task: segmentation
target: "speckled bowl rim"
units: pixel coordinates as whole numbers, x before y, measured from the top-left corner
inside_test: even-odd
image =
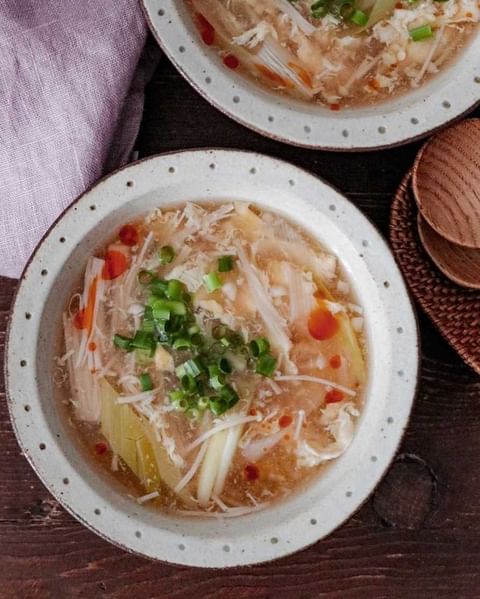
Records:
[[[480,104],[480,63],[476,58],[480,53],[480,28],[473,35],[473,39],[455,60],[430,81],[416,90],[370,107],[347,109],[336,112],[317,106],[308,105],[269,91],[224,67],[215,50],[202,44],[184,5],[184,0],[140,0],[146,18],[153,35],[164,52],[182,75],[209,103],[234,120],[260,134],[282,142],[301,147],[337,151],[366,151],[393,147],[417,140],[459,119]]]
[[[372,492],[393,458],[407,425],[418,381],[418,330],[413,308],[402,278],[385,241],[357,208],[330,186],[307,172],[288,163],[263,155],[233,150],[201,149],[165,154],[142,160],[121,169],[103,179],[82,195],[60,216],[40,242],[25,268],[13,302],[7,333],[5,371],[7,402],[15,434],[24,454],[46,487],[73,516],[97,534],[120,547],[147,557],[178,564],[209,567],[229,567],[269,561],[297,551],[328,535],[354,513]],[[101,495],[88,478],[75,471],[60,450],[57,437],[45,421],[36,382],[20,364],[20,356],[29,363],[36,363],[39,309],[26,318],[33,301],[41,306],[47,299],[57,274],[55,268],[44,277],[43,261],[54,250],[60,254],[60,268],[71,253],[67,243],[59,244],[65,223],[76,210],[86,219],[77,235],[86,236],[91,227],[89,218],[91,202],[96,201],[98,218],[108,218],[111,211],[100,205],[108,187],[115,198],[114,211],[131,202],[143,192],[139,180],[153,167],[160,181],[178,173],[193,160],[197,169],[211,170],[213,163],[217,175],[233,161],[246,177],[256,175],[259,184],[276,168],[281,172],[282,182],[275,174],[274,181],[281,189],[295,185],[295,195],[308,195],[315,205],[314,210],[332,219],[332,206],[336,206],[334,216],[365,263],[366,270],[375,282],[382,303],[389,312],[388,325],[392,354],[403,356],[399,362],[390,364],[388,410],[384,413],[381,398],[376,398],[370,412],[375,413],[378,405],[381,429],[368,432],[368,452],[371,457],[362,467],[350,470],[350,484],[336,490],[328,502],[335,516],[327,522],[322,521],[315,505],[283,522],[266,536],[260,525],[266,516],[281,511],[288,501],[257,514],[236,519],[246,525],[249,520],[260,527],[259,535],[241,539],[243,550],[236,551],[235,541],[228,536],[228,523],[208,522],[218,530],[213,537],[199,537],[197,521],[183,521],[183,526],[196,531],[187,534],[158,527],[158,516],[149,510],[150,521],[145,524],[144,509],[128,499],[118,508],[116,497]],[[297,496],[301,503],[310,492],[310,487]],[[354,446],[360,432],[348,452],[357,459]],[[35,427],[31,427],[32,414],[36,414]],[[102,518],[97,518],[98,506],[102,507]],[[75,493],[65,481],[75,483]],[[27,402],[31,408],[27,413],[24,408]],[[71,440],[62,439],[62,443],[72,444]],[[230,173],[226,185],[232,185]],[[174,519],[164,518],[169,523]]]

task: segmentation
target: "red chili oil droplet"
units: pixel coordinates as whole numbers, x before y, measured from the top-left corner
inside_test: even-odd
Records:
[[[86,328],[85,315],[85,311],[84,309],[80,309],[75,315],[73,320],[73,324],[75,328],[81,330]]]
[[[95,445],[95,451],[97,455],[103,455],[107,452],[108,448],[107,444],[104,442],[97,442]]]
[[[330,104],[329,108],[333,111],[339,111],[341,110],[341,106],[339,104],[335,103],[334,104]]]
[[[201,14],[197,14],[197,18],[199,25],[202,39],[205,44],[210,46],[214,43],[215,39],[215,31],[213,27],[207,19]]]
[[[235,70],[239,65],[239,61],[236,56],[229,54],[225,56],[224,55],[223,61],[224,65],[233,70]]]
[[[127,224],[122,227],[119,232],[119,238],[121,242],[125,245],[132,247],[138,244],[139,236],[138,232],[135,226],[131,225],[132,224]]]
[[[332,338],[337,333],[339,326],[338,320],[336,318],[330,311],[323,307],[319,307],[311,312],[308,321],[308,329],[311,336],[317,340],[326,340]]]
[[[244,469],[245,477],[248,481],[254,481],[258,479],[259,477],[259,467],[254,464],[247,464]]]
[[[211,30],[207,29],[209,30],[204,30],[201,35],[203,42],[208,46],[210,46],[214,44],[215,38],[215,33],[213,29]]]
[[[97,346],[95,342],[90,342],[88,345],[88,349],[93,352],[97,349]]]
[[[337,369],[341,367],[342,361],[342,360],[340,355],[335,355],[330,358],[329,363],[332,368]]]
[[[328,391],[325,396],[325,400],[326,404],[335,403],[342,401],[344,398],[344,394],[340,391],[336,389],[331,389],[333,390]]]
[[[291,425],[293,421],[293,418],[289,415],[287,414],[280,417],[278,423],[280,427],[281,428],[285,428]]]
[[[102,278],[106,280],[111,280],[116,278],[123,274],[127,268],[127,259],[125,255],[121,252],[114,250],[108,250],[105,255],[105,264],[102,273]]]

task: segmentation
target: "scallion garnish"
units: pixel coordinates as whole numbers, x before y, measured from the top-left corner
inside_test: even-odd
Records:
[[[143,373],[139,375],[140,384],[142,393],[143,392],[150,391],[153,389],[153,384],[149,373]]]
[[[209,385],[215,390],[219,390],[223,388],[225,386],[226,382],[226,378],[224,374],[220,373],[218,374],[210,377],[209,381]]]
[[[168,281],[166,292],[167,297],[172,300],[178,300],[182,299],[182,295],[184,291],[184,287],[183,283],[174,279]]]
[[[222,287],[222,282],[217,272],[213,271],[203,276],[202,278],[204,285],[208,292],[212,292]]]
[[[270,346],[269,342],[265,337],[261,337],[251,341],[249,345],[252,355],[256,358],[268,352],[269,352]]]
[[[201,374],[204,370],[203,366],[201,362],[197,357],[192,359],[188,360],[181,365],[183,367],[182,374],[187,374],[196,377]],[[178,366],[177,370],[180,368]]]
[[[212,397],[209,401],[209,406],[214,415],[219,416],[228,410],[230,406],[226,400],[220,397]]]
[[[197,402],[197,406],[199,410],[206,410],[209,405],[210,400],[209,397],[205,396],[201,396],[198,400]]]
[[[173,349],[178,350],[185,350],[191,348],[192,344],[190,339],[184,338],[177,338],[173,343],[172,345]]]
[[[161,298],[165,296],[168,285],[168,282],[155,277],[149,284],[149,288],[152,294]]]
[[[357,25],[362,27],[366,25],[368,21],[368,17],[366,13],[359,9],[355,9],[350,19],[351,21]]]
[[[230,363],[227,358],[224,358],[224,357],[219,360],[218,367],[220,371],[221,372],[225,374],[229,374],[232,372],[232,368]]]
[[[121,335],[115,334],[114,337],[113,341],[115,346],[119,348],[128,352],[129,351],[133,351],[131,350],[135,347],[132,345],[132,339]]]
[[[230,272],[233,268],[233,263],[234,257],[230,255],[226,255],[219,258],[218,259],[218,271],[221,272]]]
[[[271,354],[267,353],[260,356],[256,364],[256,371],[257,373],[267,377],[271,377],[275,371],[277,363],[276,359],[271,355]]]
[[[170,246],[163,246],[159,251],[159,258],[161,265],[165,265],[170,264],[173,260],[175,256],[175,252],[173,248]]]
[[[433,37],[433,32],[430,24],[426,24],[421,26],[420,26],[410,30],[409,33],[412,40],[416,42],[424,40]]]

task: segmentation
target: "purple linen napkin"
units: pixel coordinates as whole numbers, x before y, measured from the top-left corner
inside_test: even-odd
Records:
[[[3,0],[0,4],[0,275],[18,277],[25,263],[41,236],[64,208],[77,196],[101,176],[129,160],[142,115],[144,87],[152,73],[158,54],[154,49],[144,53],[147,29],[138,0]]]

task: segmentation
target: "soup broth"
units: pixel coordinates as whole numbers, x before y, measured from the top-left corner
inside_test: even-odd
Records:
[[[56,382],[63,386],[75,435],[80,438],[92,459],[118,479],[129,496],[175,514],[232,517],[255,511],[290,494],[348,449],[362,405],[366,375],[362,308],[356,303],[337,258],[281,216],[241,202],[210,205],[191,204],[153,212],[144,219],[123,225],[106,248],[88,259],[82,287],[71,298],[63,316],[65,353],[56,359],[65,376]]]
[[[461,50],[474,30],[478,30],[480,12],[478,0],[321,0],[187,0],[204,44],[218,46],[226,67],[241,70],[273,89],[338,110],[342,107],[375,103],[397,93],[420,86],[431,76],[443,69],[447,62]]]

